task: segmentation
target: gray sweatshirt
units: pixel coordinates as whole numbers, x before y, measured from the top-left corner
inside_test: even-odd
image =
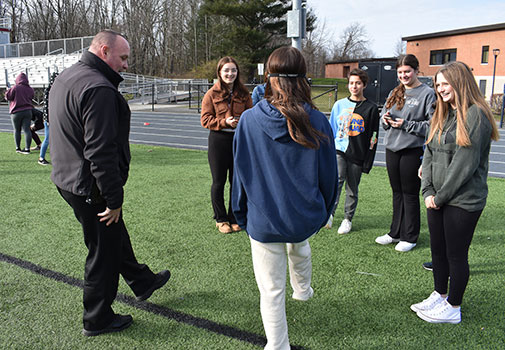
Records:
[[[405,103],[402,110],[398,110],[395,103],[390,109],[383,108],[381,112],[381,125],[386,131],[384,142],[386,148],[394,152],[409,148],[422,147],[429,128],[429,120],[433,114],[434,108],[433,104],[436,100],[435,91],[424,83],[415,88],[405,90]],[[393,118],[405,119],[401,128],[393,128],[386,124],[382,117],[388,110]]]

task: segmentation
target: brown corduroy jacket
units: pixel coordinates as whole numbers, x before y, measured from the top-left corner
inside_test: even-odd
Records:
[[[233,94],[229,105],[228,96],[224,96],[224,91],[222,90],[220,82],[216,82],[207,92],[204,97],[202,102],[201,117],[201,125],[205,128],[212,130],[218,131],[224,128],[229,128],[225,121],[229,116],[239,117],[246,110],[252,107],[252,100],[250,96],[242,97],[237,96],[236,91]]]

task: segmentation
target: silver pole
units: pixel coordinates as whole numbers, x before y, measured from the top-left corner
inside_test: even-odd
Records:
[[[294,47],[301,51],[302,47],[302,39],[299,35],[299,37],[296,37],[292,38],[292,47]],[[292,6],[292,10],[301,10],[301,0],[293,0]],[[303,32],[302,31],[302,24],[300,20],[299,25],[299,33]]]

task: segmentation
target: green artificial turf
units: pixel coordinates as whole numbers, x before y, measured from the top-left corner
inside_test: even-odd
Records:
[[[410,305],[427,297],[433,289],[432,274],[421,267],[422,263],[430,260],[429,242],[424,209],[422,213],[421,235],[417,247],[409,253],[397,253],[392,246],[381,246],[373,242],[375,237],[387,233],[391,218],[391,194],[385,168],[375,167],[369,175],[364,175],[360,187],[360,200],[350,235],[338,235],[336,231],[343,216],[343,208],[338,208],[333,230],[324,229],[310,239],[313,257],[313,278],[314,298],[304,304],[290,299],[291,287],[287,287],[287,313],[291,343],[310,349],[500,349],[505,345],[504,238],[505,217],[504,212],[505,180],[490,178],[488,203],[479,222],[470,251],[471,276],[462,307],[462,323],[458,325],[430,324],[421,320],[409,309]],[[132,144],[132,162],[124,203],[124,216],[138,260],[150,265],[155,272],[168,267],[173,275],[167,286],[153,294],[149,301],[163,307],[248,332],[264,336],[259,310],[259,295],[254,278],[247,234],[220,235],[214,225],[210,200],[210,173],[205,152]],[[88,339],[82,336],[82,290],[5,262],[0,262],[0,349],[260,349],[260,346],[202,329],[119,302],[113,305],[115,311],[134,315],[134,325],[122,332]],[[15,153],[11,134],[0,132],[0,253],[25,260],[73,278],[82,279],[86,252],[80,228],[69,207],[59,196],[49,177],[51,168],[37,165],[37,154],[23,155]],[[119,293],[134,296],[121,279]]]

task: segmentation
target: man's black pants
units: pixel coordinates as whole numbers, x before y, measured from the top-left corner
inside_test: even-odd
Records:
[[[117,294],[119,274],[121,274],[136,296],[143,294],[154,283],[155,275],[147,265],[139,264],[135,257],[127,230],[121,215],[119,222],[106,226],[104,222],[100,222],[97,214],[103,212],[106,208],[105,202],[97,204],[88,204],[85,197],[76,195],[58,188],[58,190],[67,203],[73,208],[75,216],[82,225],[85,243],[88,249],[85,266],[83,302],[84,306],[83,318],[84,328],[88,330],[98,330],[104,328],[112,322],[114,315],[111,306]]]

